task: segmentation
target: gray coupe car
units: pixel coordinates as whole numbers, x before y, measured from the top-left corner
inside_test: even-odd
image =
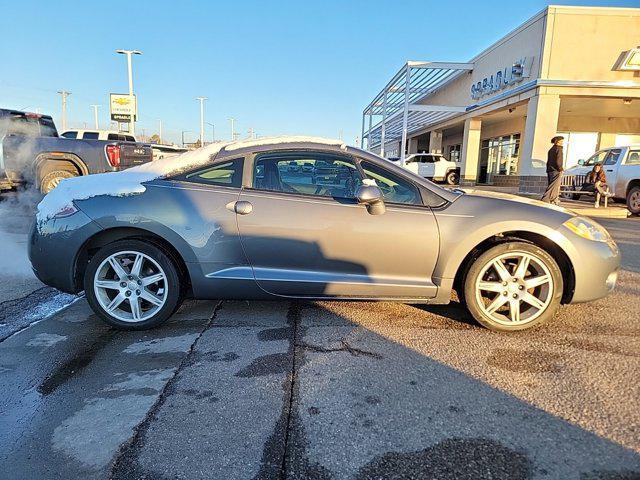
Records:
[[[482,192],[444,189],[369,152],[331,141],[301,138],[277,139],[220,144],[122,172],[66,180],[42,201],[30,241],[30,257],[35,273],[43,282],[66,292],[84,291],[93,310],[109,324],[126,329],[144,329],[162,324],[174,313],[184,298],[211,299],[329,299],[448,304],[454,290],[478,322],[493,330],[505,331],[526,329],[551,319],[560,304],[595,300],[608,294],[615,286],[620,261],[619,250],[603,226],[564,209],[513,196]],[[319,167],[291,169],[292,164]]]

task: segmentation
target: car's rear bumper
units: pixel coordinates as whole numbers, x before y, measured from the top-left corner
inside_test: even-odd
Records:
[[[72,215],[59,219],[52,219],[42,222],[34,222],[31,231],[28,247],[28,252],[34,274],[44,283],[65,292],[74,293],[82,290],[82,286],[76,277],[76,266],[78,255],[87,239],[102,229],[80,210]]]

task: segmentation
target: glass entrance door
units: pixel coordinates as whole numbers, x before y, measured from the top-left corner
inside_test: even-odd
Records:
[[[492,183],[494,175],[515,175],[517,172],[517,168],[519,156],[520,134],[512,134],[483,140],[480,155],[478,178],[479,183]]]

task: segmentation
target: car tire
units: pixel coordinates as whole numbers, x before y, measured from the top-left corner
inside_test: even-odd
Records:
[[[561,302],[563,291],[563,279],[559,266],[550,254],[536,245],[518,241],[500,243],[479,256],[470,267],[464,279],[464,300],[469,311],[476,321],[490,330],[504,332],[528,329],[548,321],[553,317]]]
[[[64,179],[68,178],[72,178],[78,176],[78,172],[75,170],[67,169],[63,169],[57,168],[56,170],[50,171],[43,176],[40,181],[39,188],[40,192],[45,195],[55,188]]]
[[[630,213],[634,215],[640,215],[640,187],[634,185],[629,191],[627,195],[626,201],[627,207]]]
[[[169,254],[154,244],[133,239],[114,242],[103,247],[89,261],[84,277],[85,294],[92,309],[102,320],[114,327],[124,330],[143,330],[159,326],[170,318],[180,305],[182,298],[182,288],[179,270]],[[118,263],[122,270],[116,271]],[[140,266],[135,268],[140,257]]]
[[[450,185],[454,185],[458,184],[459,180],[459,173],[456,171],[451,171],[446,174],[445,179],[446,184]]]

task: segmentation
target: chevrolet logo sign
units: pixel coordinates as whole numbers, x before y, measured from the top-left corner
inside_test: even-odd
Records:
[[[122,97],[123,98],[118,98],[114,100],[114,103],[116,103],[120,105],[126,105],[130,104],[130,100],[131,99]]]
[[[640,71],[640,46],[623,53],[624,57],[619,64],[618,70],[635,71]]]

